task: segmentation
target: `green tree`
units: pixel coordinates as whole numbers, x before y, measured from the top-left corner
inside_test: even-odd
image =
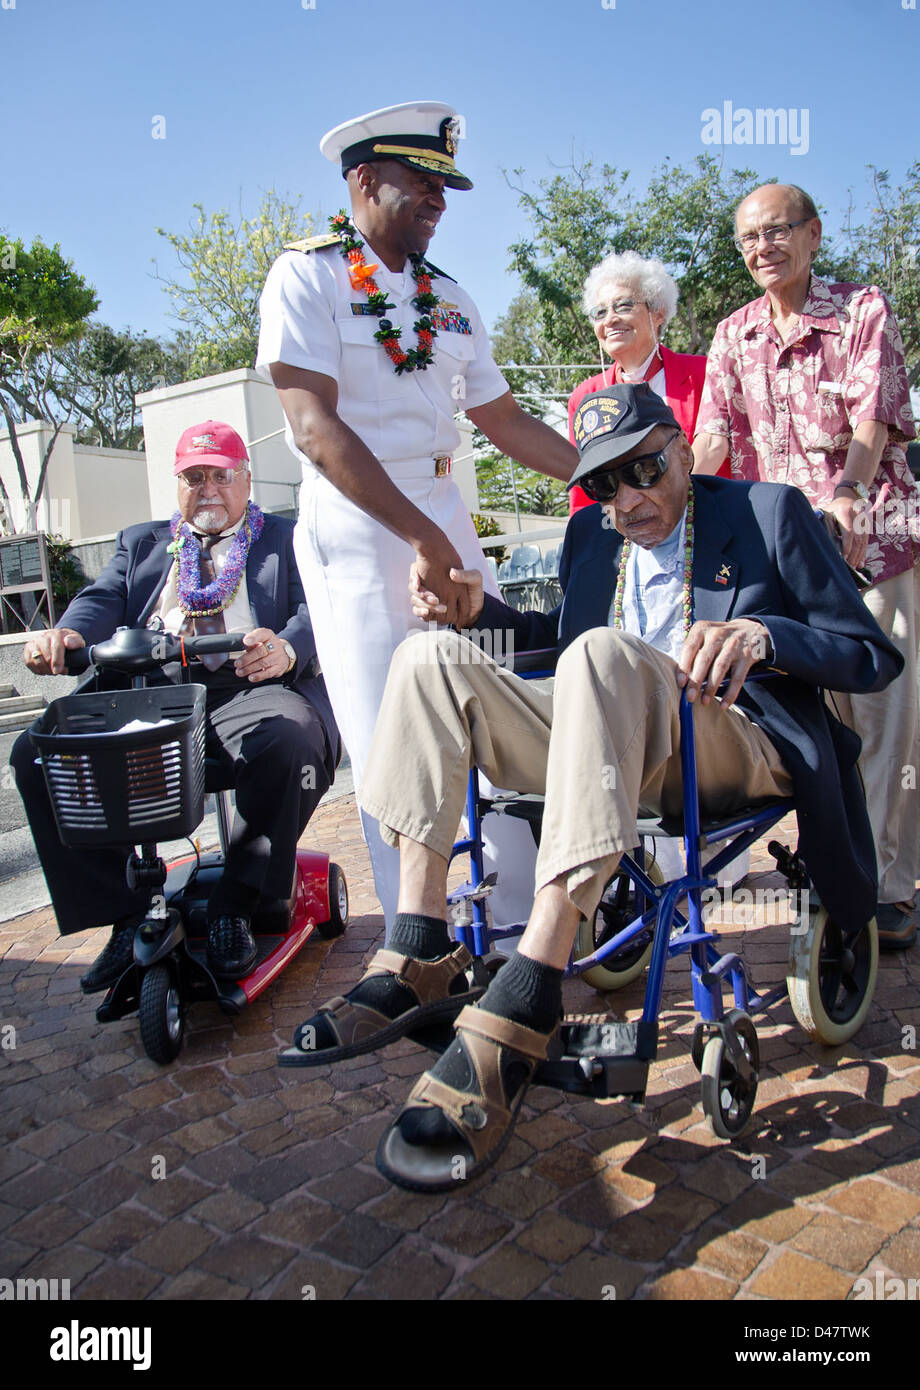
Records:
[[[286,243],[311,235],[312,217],[299,211],[300,200],[291,204],[273,190],[267,191],[255,216],[246,219],[240,206],[236,219],[225,208],[209,214],[201,203],[193,204],[196,215],[186,233],[173,233],[157,228],[173,249],[184,276],[175,279],[157,274],[174,305],[175,315],[193,343],[189,374],[193,378],[254,364],[259,330],[258,301],[268,271]]]
[[[874,197],[867,221],[855,225],[852,199],[847,223],[846,234],[851,257],[850,278],[877,285],[891,300],[904,341],[908,377],[911,387],[920,387],[920,160],[911,165],[899,186],[893,188],[888,171],[869,166]]]
[[[35,509],[43,490],[48,465],[57,435],[56,429],[42,459],[33,496],[16,434],[16,414],[27,419],[28,409],[15,395],[14,384],[31,373],[39,360],[79,338],[99,302],[94,290],[64,257],[57,243],[52,248],[36,237],[28,249],[22,239],[0,238],[0,403],[16,465],[22,499],[26,507],[26,528],[34,526]],[[3,513],[0,523],[6,532],[14,530],[8,490],[0,479],[0,501]]]

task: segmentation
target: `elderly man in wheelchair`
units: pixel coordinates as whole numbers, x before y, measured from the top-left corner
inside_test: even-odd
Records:
[[[476,572],[460,574],[471,590],[474,629],[511,634],[517,650],[553,647],[560,653],[554,682],[529,682],[486,658],[462,635],[443,630],[409,637],[394,657],[361,800],[402,854],[399,912],[386,945],[354,988],[301,1025],[292,1052],[303,1066],[353,1056],[454,1014],[455,1039],[419,1081],[380,1143],[377,1164],[390,1179],[416,1190],[449,1190],[486,1169],[504,1147],[527,1088],[560,1022],[563,977],[581,919],[590,919],[622,856],[638,844],[637,813],[682,814],[680,706],[693,705],[700,807],[715,816],[782,798],[795,798],[801,853],[815,891],[849,944],[870,930],[876,903],[875,856],[856,766],[858,740],[827,710],[821,689],[876,691],[897,676],[902,660],[868,613],[849,573],[800,492],[788,486],[691,477],[691,448],[666,404],[644,385],[615,385],[583,400],[574,423],[581,461],[573,477],[600,505],[577,512],[568,525],[560,568],[564,602],[550,614],[514,612],[487,595]],[[445,915],[447,869],[472,765],[499,786],[545,795],[534,907],[517,951],[477,1002],[468,980],[469,953],[449,938]],[[416,611],[438,618],[438,596],[416,592]],[[756,666],[765,678],[744,682]]]

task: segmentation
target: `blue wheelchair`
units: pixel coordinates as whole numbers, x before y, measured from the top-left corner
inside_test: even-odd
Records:
[[[682,820],[640,819],[641,845],[623,858],[604,892],[593,922],[582,922],[567,972],[603,991],[618,989],[648,972],[641,1019],[634,1021],[564,1021],[533,1081],[596,1098],[623,1097],[640,1106],[645,1100],[650,1065],[657,1057],[660,1007],[666,967],[672,956],[689,955],[694,1009],[698,1016],[690,1052],[701,1077],[701,1104],[716,1136],[730,1141],[744,1130],[753,1111],[761,1067],[755,1018],[787,997],[798,1022],[810,1039],[839,1046],[859,1030],[871,1006],[878,968],[878,936],[874,917],[855,937],[847,937],[815,898],[801,857],[773,840],[767,846],[802,908],[790,929],[790,953],[786,979],[763,994],[754,988],[743,961],[736,952],[721,953],[718,932],[706,928],[702,900],[723,867],[794,809],[792,800],[776,799],[717,820],[700,819],[692,705],[682,695],[680,707],[681,758],[684,802]],[[470,771],[466,810],[468,834],[454,845],[452,855],[470,854],[471,879],[449,893],[448,905],[455,936],[474,956],[474,977],[484,982],[505,960],[490,948],[496,940],[521,935],[523,924],[491,928],[484,907],[498,876],[484,877],[481,832],[482,816],[492,811],[528,820],[538,839],[543,800],[534,796],[481,796],[476,768]],[[654,840],[679,836],[683,840],[686,872],[666,883],[654,860]],[[514,671],[530,679],[551,674],[554,651],[516,653]],[[725,1007],[724,990],[731,983],[732,1005]],[[720,846],[704,865],[703,854],[710,846]]]

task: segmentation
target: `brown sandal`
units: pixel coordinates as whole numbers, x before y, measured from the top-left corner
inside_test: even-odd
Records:
[[[340,996],[331,999],[297,1030],[294,1046],[279,1054],[278,1063],[282,1066],[319,1066],[373,1051],[424,1025],[453,1020],[460,1011],[483,994],[483,986],[453,994],[449,992],[452,981],[471,967],[472,958],[464,945],[458,945],[452,952],[433,961],[422,961],[385,948],[378,950],[359,983],[377,976],[389,975],[414,995],[418,1003],[392,1019],[371,1006]],[[321,1019],[338,1040],[334,1046],[316,1048],[316,1025]]]
[[[497,1159],[508,1141],[537,1063],[546,1057],[549,1036],[477,1007],[467,1007],[456,1018],[455,1029],[477,1077],[479,1093],[458,1091],[428,1071],[419,1079],[400,1113],[380,1139],[376,1160],[379,1171],[391,1181],[416,1192],[451,1191],[476,1177]],[[456,1146],[409,1144],[402,1136],[398,1121],[407,1111],[429,1107],[439,1109],[457,1131]],[[528,1064],[529,1072],[509,1107],[500,1072],[505,1052]]]

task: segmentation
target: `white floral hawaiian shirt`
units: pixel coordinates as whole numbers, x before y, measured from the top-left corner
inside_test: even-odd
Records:
[[[732,477],[797,485],[815,506],[827,505],[844,474],[847,451],[858,423],[876,419],[889,425],[889,438],[869,492],[872,509],[866,563],[876,583],[907,570],[920,561],[920,492],[909,469],[902,442],[915,436],[901,336],[886,297],[876,288],[847,283],[830,284],[813,275],[798,329],[784,344],[772,322],[767,294],[741,308],[718,324],[709,354],[697,430],[729,437]]]

